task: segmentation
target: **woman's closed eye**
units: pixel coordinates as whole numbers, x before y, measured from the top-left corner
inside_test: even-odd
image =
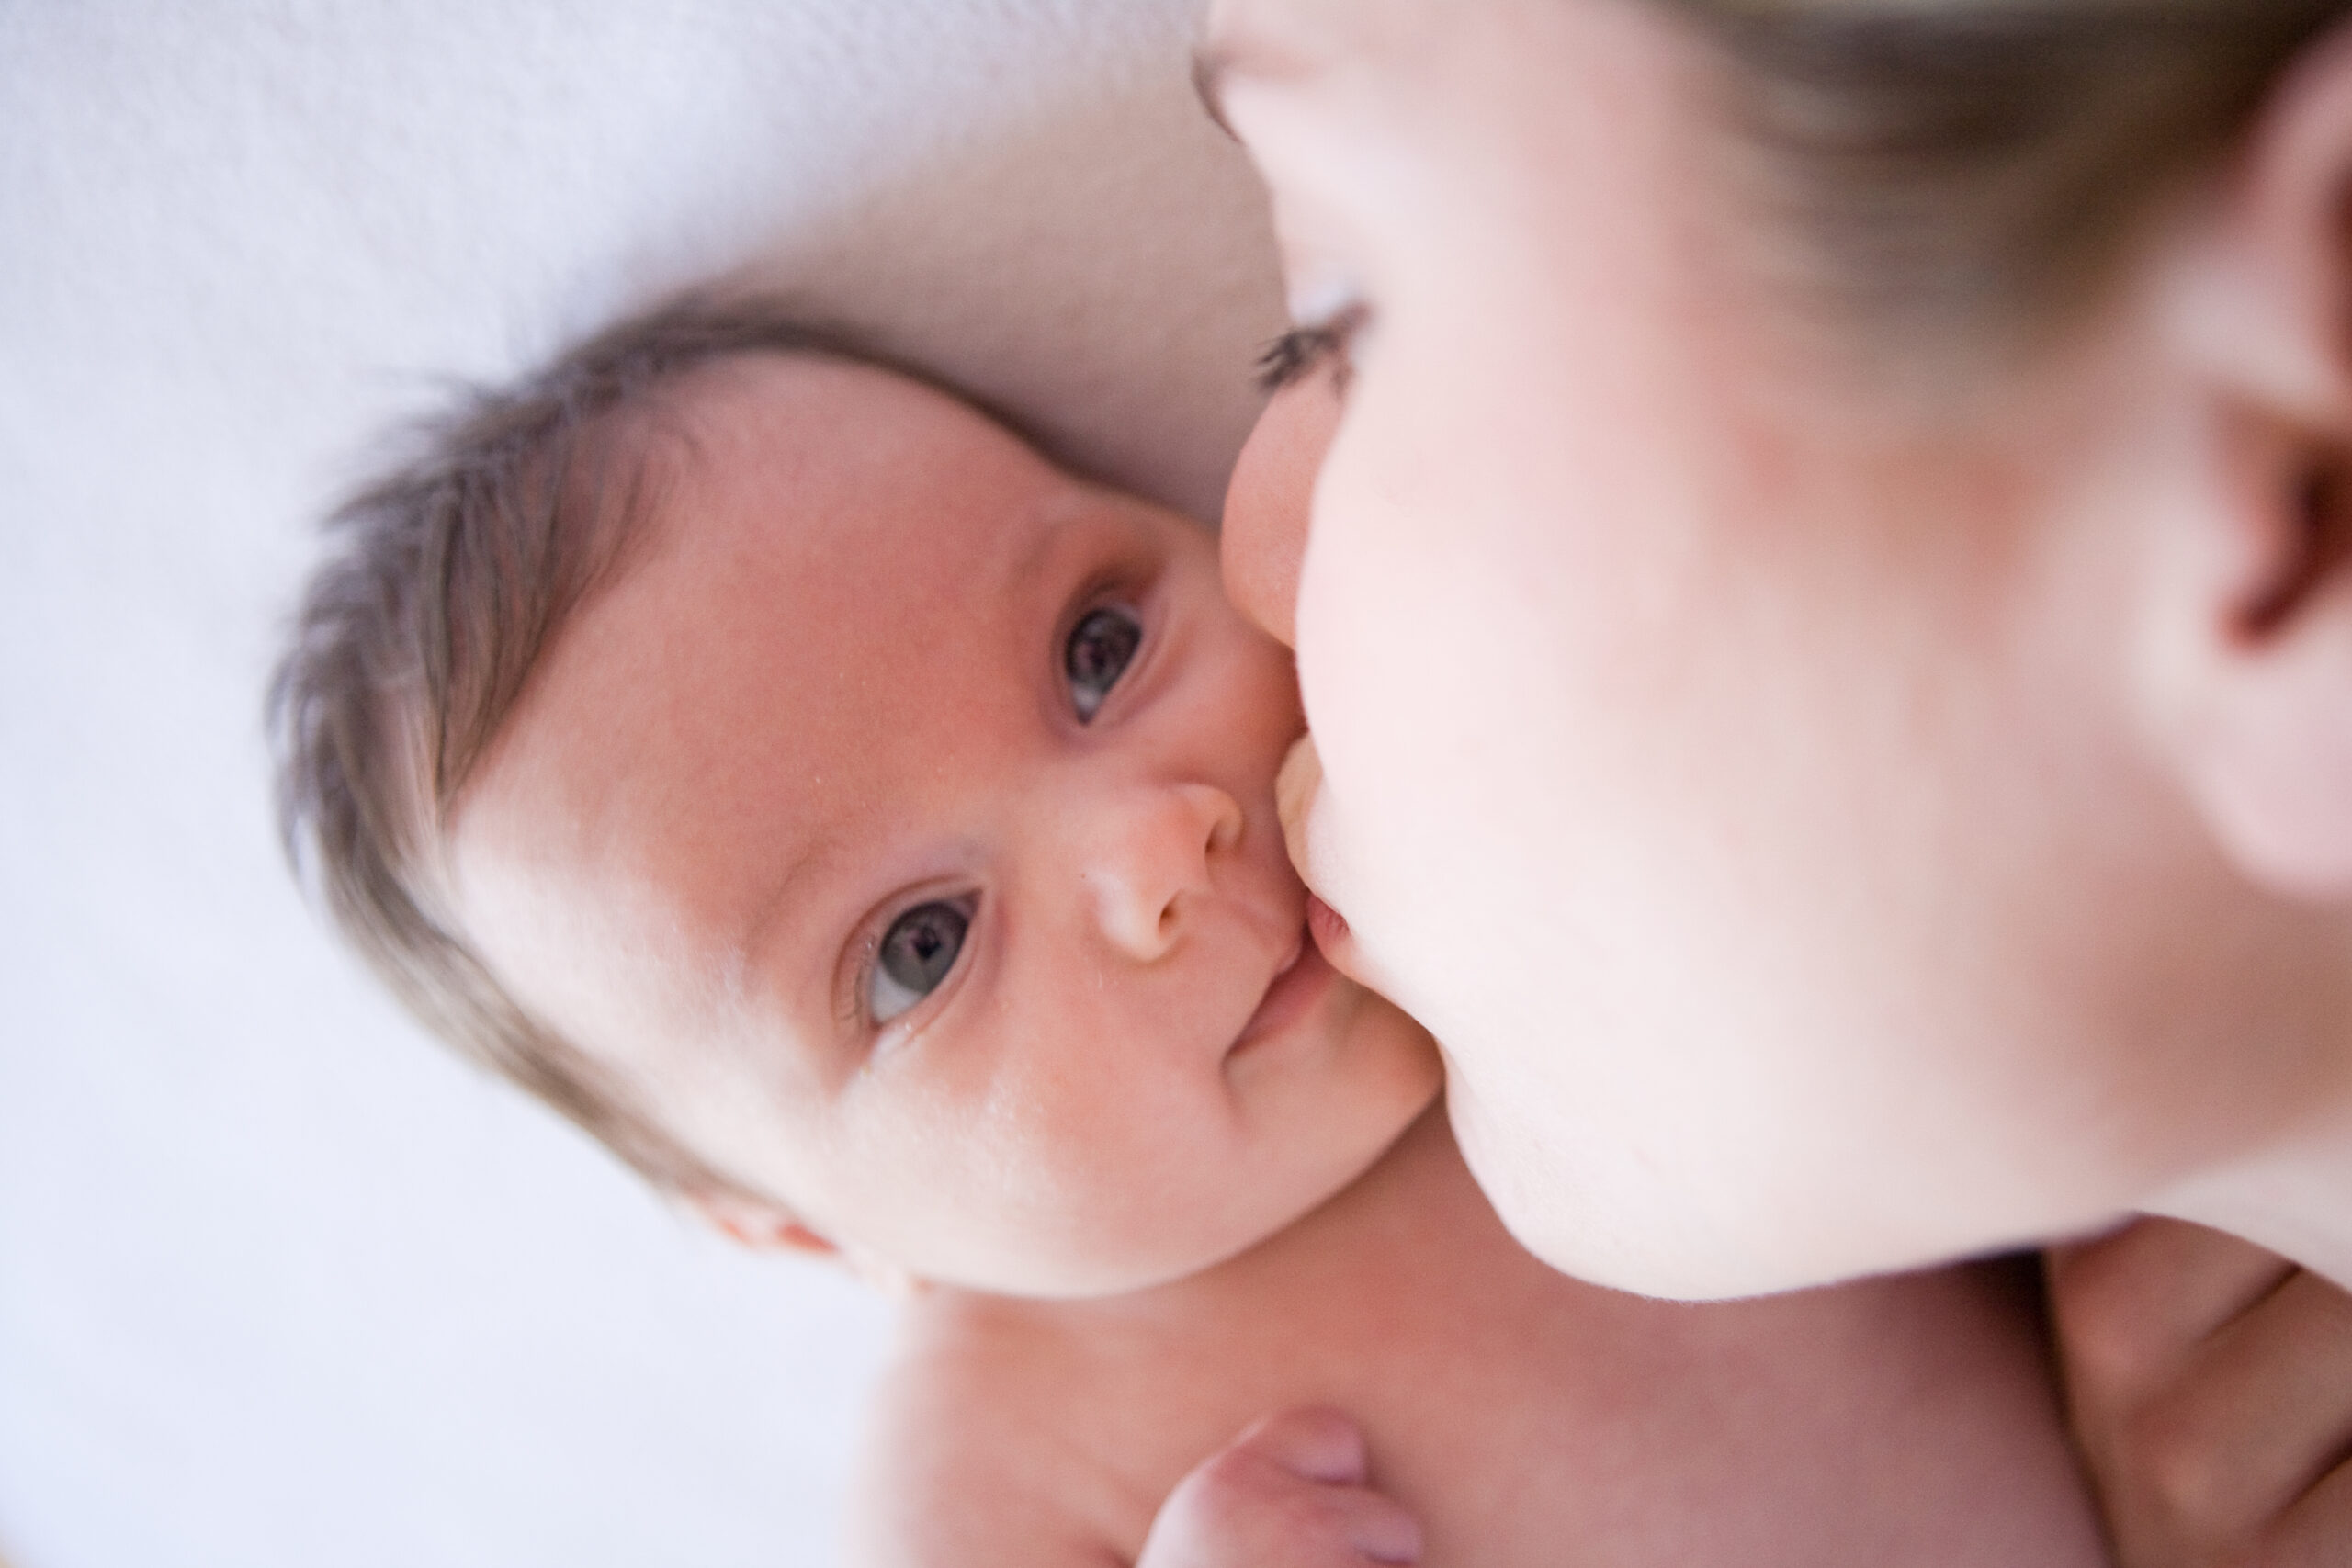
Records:
[[[886,1023],[909,1010],[934,990],[954,969],[970,926],[969,899],[926,901],[897,916],[876,946],[865,985],[866,1010],[873,1023]]]
[[[1082,723],[1091,721],[1135,656],[1143,637],[1142,624],[1132,612],[1118,606],[1103,606],[1086,613],[1070,631],[1063,651],[1063,666],[1076,715]]]
[[[1266,344],[1256,361],[1256,380],[1261,391],[1270,395],[1302,381],[1328,366],[1343,389],[1350,369],[1347,355],[1352,337],[1364,321],[1365,310],[1353,305],[1325,321],[1296,326]]]

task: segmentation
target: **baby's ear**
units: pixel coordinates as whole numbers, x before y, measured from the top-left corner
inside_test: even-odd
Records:
[[[858,1246],[838,1244],[815,1232],[774,1203],[733,1190],[717,1188],[677,1190],[673,1199],[699,1221],[737,1244],[756,1250],[785,1250],[835,1259],[860,1280],[892,1298],[907,1298],[926,1289],[924,1282],[901,1267]]]
[[[2285,73],[2224,179],[2207,246],[2163,284],[2180,344],[2201,387],[2209,449],[2166,578],[2159,704],[2179,773],[2220,843],[2250,878],[2290,897],[2352,902],[2352,25],[2337,25]]]
[[[699,1221],[737,1244],[758,1250],[784,1249],[816,1255],[835,1255],[839,1249],[830,1241],[805,1226],[779,1207],[762,1200],[721,1189],[679,1190],[674,1200]]]

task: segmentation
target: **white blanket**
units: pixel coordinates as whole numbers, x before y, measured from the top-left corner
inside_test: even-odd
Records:
[[[882,1306],[822,1268],[741,1257],[684,1228],[588,1144],[515,1095],[457,1066],[391,1012],[295,899],[271,839],[258,718],[261,682],[322,504],[358,473],[371,431],[431,401],[441,376],[503,377],[618,310],[714,272],[749,271],[866,323],[1043,423],[1070,453],[1162,498],[1207,512],[1253,409],[1246,361],[1279,314],[1261,197],[1238,152],[1201,118],[1184,78],[1192,0],[413,0],[395,6],[297,0],[0,4],[0,1555],[21,1568],[496,1568],[819,1563],[831,1556],[854,1424],[886,1332]]]

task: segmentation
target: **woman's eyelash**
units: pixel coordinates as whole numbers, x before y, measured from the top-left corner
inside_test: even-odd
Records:
[[[1326,321],[1295,327],[1270,342],[1261,352],[1255,364],[1255,379],[1261,391],[1269,395],[1302,380],[1336,355],[1343,355],[1361,319],[1361,311],[1352,308]]]

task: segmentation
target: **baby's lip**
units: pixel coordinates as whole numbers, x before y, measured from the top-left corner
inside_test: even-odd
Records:
[[[1260,1003],[1229,1048],[1228,1059],[1285,1032],[1312,1011],[1338,977],[1312,935],[1309,921],[1303,920],[1287,954],[1274,971]]]
[[[1277,966],[1269,984],[1269,989],[1294,967],[1311,942],[1311,930],[1304,926],[1295,934],[1289,953]]]

